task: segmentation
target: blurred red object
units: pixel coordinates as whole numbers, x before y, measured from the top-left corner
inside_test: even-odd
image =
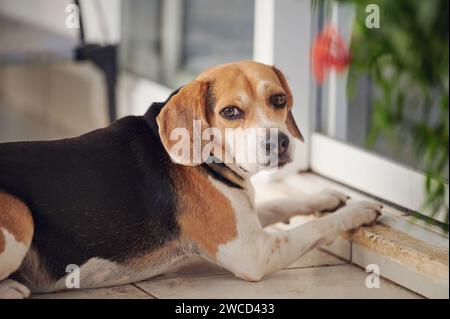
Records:
[[[314,41],[312,49],[312,65],[314,77],[319,84],[323,83],[330,69],[334,69],[339,73],[346,69],[350,62],[351,58],[349,50],[345,44],[343,39],[335,27],[328,25],[318,35]]]

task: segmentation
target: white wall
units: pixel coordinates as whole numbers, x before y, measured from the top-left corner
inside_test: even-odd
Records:
[[[103,43],[115,43],[120,40],[121,14],[121,0],[81,0],[81,6],[82,6],[85,31],[87,41]],[[102,20],[98,8],[103,12],[106,27],[108,34],[103,34],[101,26],[101,22]]]
[[[66,16],[65,9],[68,4],[73,3],[69,0],[0,0],[0,14],[9,17],[58,33],[68,36],[77,36],[77,32],[65,27],[65,22]]]
[[[71,37],[78,37],[78,30],[74,29],[70,29],[65,26],[67,14],[65,11],[67,5],[73,3],[71,0],[0,0],[0,15],[11,17],[20,21],[46,29],[56,33]],[[81,3],[85,29],[86,39],[93,42],[107,43],[116,42],[120,39],[120,16],[121,0],[82,0]],[[103,21],[99,18],[96,2],[104,13],[107,29],[109,34],[105,39],[102,33],[99,21]]]

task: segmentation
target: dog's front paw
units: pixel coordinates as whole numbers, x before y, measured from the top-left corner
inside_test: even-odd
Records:
[[[310,206],[312,210],[320,215],[321,213],[332,212],[346,205],[346,203],[349,198],[348,196],[340,192],[332,190],[324,190],[324,191],[314,194],[309,197]]]
[[[364,225],[368,226],[374,224],[378,218],[382,215],[381,211],[383,207],[381,204],[367,201],[358,201],[360,202],[349,203],[346,207],[342,208],[339,212],[344,217],[343,221],[345,225],[347,230],[353,229]]]

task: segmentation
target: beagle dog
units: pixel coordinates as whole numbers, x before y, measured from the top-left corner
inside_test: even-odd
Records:
[[[329,243],[341,233],[374,222],[380,214],[381,205],[362,201],[346,205],[347,197],[339,192],[328,191],[307,197],[271,201],[255,207],[253,190],[249,177],[268,166],[251,163],[208,161],[180,163],[171,150],[175,142],[170,133],[179,126],[193,131],[193,120],[198,120],[203,129],[214,127],[220,131],[230,128],[277,128],[279,167],[292,160],[294,139],[303,139],[291,113],[293,101],[291,91],[282,73],[274,67],[250,61],[245,61],[214,67],[202,73],[194,80],[174,93],[164,103],[153,103],[144,116],[126,116],[107,127],[73,138],[54,141],[0,143],[0,298],[20,298],[29,296],[30,292],[52,292],[66,289],[67,268],[74,265],[78,266],[81,288],[103,287],[137,282],[168,271],[187,256],[196,255],[221,266],[246,281],[255,281],[292,263],[315,246]],[[333,210],[337,212],[286,231],[266,232],[264,226],[286,220],[293,216]],[[260,143],[255,147],[265,149],[268,145]],[[210,155],[216,159],[217,155],[214,148]]]

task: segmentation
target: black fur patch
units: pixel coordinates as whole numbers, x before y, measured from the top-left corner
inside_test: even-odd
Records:
[[[180,231],[176,219],[176,199],[175,188],[169,174],[174,165],[165,151],[155,130],[155,118],[165,103],[154,103],[145,116],[128,116],[106,128],[97,130],[76,138],[53,141],[6,143],[0,145],[0,189],[18,197],[28,205],[32,212],[35,225],[35,232],[32,244],[45,262],[49,272],[56,279],[64,275],[67,264],[81,265],[93,256],[119,262],[154,250],[180,235]]]
[[[211,176],[215,179],[227,185],[227,186],[239,189],[243,189],[243,187],[238,183],[229,178],[222,172],[226,171],[230,174],[231,174],[239,181],[243,181],[242,177],[238,175],[224,164],[222,163],[213,163],[215,162],[208,164],[204,163],[201,165],[204,170]]]
[[[177,198],[175,181],[171,177],[178,166],[171,161],[160,140],[156,118],[166,103],[154,103],[144,116],[130,116],[119,120],[108,127],[91,132],[75,138],[52,141],[0,143],[0,190],[12,194],[26,203],[32,212],[35,228],[32,244],[51,276],[56,280],[65,275],[66,266],[70,264],[81,265],[93,257],[119,262],[148,253],[179,237],[180,229],[177,223]],[[202,164],[206,172],[221,182],[236,188],[243,188],[238,184],[221,173],[226,168],[224,164],[212,167]],[[15,273],[14,277],[20,280],[20,273]]]

